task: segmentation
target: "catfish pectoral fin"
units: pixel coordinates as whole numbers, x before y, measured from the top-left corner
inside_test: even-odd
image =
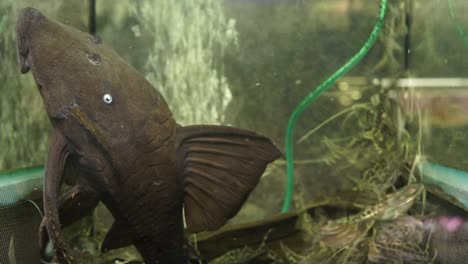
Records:
[[[59,194],[61,181],[64,173],[64,169],[70,152],[68,146],[66,138],[59,132],[55,131],[52,138],[45,168],[44,187],[44,213],[45,211],[44,221],[47,228],[48,234],[54,246],[57,258],[59,259],[60,263],[73,263],[74,259],[70,251],[65,243],[60,229],[60,225],[58,205],[58,196]],[[45,238],[43,235],[41,239]]]
[[[47,252],[47,247],[49,240],[50,242],[49,237],[47,232],[46,221],[46,217],[43,217],[39,227],[39,232],[38,236],[39,240],[39,247],[41,260],[48,262],[50,262],[52,258],[52,254],[48,254],[52,252]]]
[[[177,134],[178,138],[178,157],[179,165],[184,175],[185,183],[184,209],[188,232],[197,232],[216,229],[222,226],[239,211],[242,205],[258,182],[268,163],[282,156],[280,152],[268,138],[249,131],[223,126],[191,126],[178,128]]]
[[[59,216],[61,227],[63,228],[75,222],[89,214],[97,205],[99,201],[97,194],[86,188],[85,188],[78,184],[74,186],[61,196],[59,200]],[[51,257],[46,250],[49,240],[46,224],[47,220],[45,216],[41,222],[39,229],[39,247],[42,259],[50,262]]]
[[[59,202],[59,217],[61,222],[61,226],[65,227],[73,223],[90,214],[93,210],[98,205],[99,201],[98,195],[94,192],[89,189],[82,186],[79,184],[74,186],[61,196]]]

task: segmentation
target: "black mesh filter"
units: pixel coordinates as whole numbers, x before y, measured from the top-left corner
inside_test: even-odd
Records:
[[[39,208],[42,208],[42,182],[43,170],[40,166],[18,170],[0,172],[0,264],[33,264],[40,263],[38,243],[38,228],[42,217]]]
[[[450,217],[439,217],[425,222],[425,226],[430,235],[431,247],[435,259],[434,263],[439,264],[455,264],[468,263],[468,224],[467,219],[452,216]]]
[[[24,202],[11,206],[0,208],[0,263],[11,264],[29,264],[40,263],[38,243],[38,227],[41,220],[41,216],[38,210],[32,202]]]

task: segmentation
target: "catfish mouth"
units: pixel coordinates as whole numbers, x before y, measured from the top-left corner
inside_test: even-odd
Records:
[[[31,59],[29,45],[29,38],[22,38],[21,36],[26,34],[22,34],[19,32],[17,32],[17,58],[19,67],[22,74],[25,74],[29,72],[31,68]]]
[[[32,28],[39,20],[44,19],[44,17],[37,9],[30,8],[19,9],[18,14],[16,28],[17,54],[17,58],[20,69],[22,74],[25,74],[29,72],[31,68],[31,55],[30,48]]]
[[[19,63],[21,73],[24,74],[28,73],[30,71],[31,67],[29,52],[29,50],[28,48],[24,55],[21,55],[23,54],[19,52],[20,48],[18,43],[18,65]]]

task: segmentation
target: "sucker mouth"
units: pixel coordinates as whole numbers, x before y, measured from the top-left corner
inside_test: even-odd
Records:
[[[16,27],[17,57],[18,63],[22,74],[29,72],[31,67],[31,42],[31,34],[33,31],[33,27],[36,23],[44,18],[41,13],[37,10],[32,8],[25,8],[18,11]]]
[[[65,120],[68,119],[69,116],[72,109],[80,107],[79,106],[76,98],[74,98],[70,104],[66,106],[56,115],[55,114],[55,119],[61,120]]]
[[[20,68],[21,73],[24,74],[28,73],[30,70],[30,57],[29,55],[30,53],[28,48],[25,52],[25,54],[21,52],[18,51],[18,61]]]

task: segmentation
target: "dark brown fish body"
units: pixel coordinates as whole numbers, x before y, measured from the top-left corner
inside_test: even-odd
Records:
[[[281,155],[269,139],[251,132],[228,127],[214,126],[198,126],[182,127],[177,125],[164,99],[139,73],[125,62],[98,38],[49,20],[34,8],[20,9],[17,25],[18,57],[22,73],[32,71],[54,129],[47,161],[44,188],[45,215],[43,223],[55,247],[56,254],[61,263],[78,263],[62,238],[59,228],[75,221],[102,201],[114,216],[115,221],[103,244],[103,251],[134,244],[147,263],[186,263],[182,213],[184,207],[188,231],[194,232],[217,229],[236,213],[258,181],[267,164]],[[72,167],[78,172],[77,185],[59,199],[60,184],[66,167]],[[46,241],[47,236],[43,234],[41,242]]]

